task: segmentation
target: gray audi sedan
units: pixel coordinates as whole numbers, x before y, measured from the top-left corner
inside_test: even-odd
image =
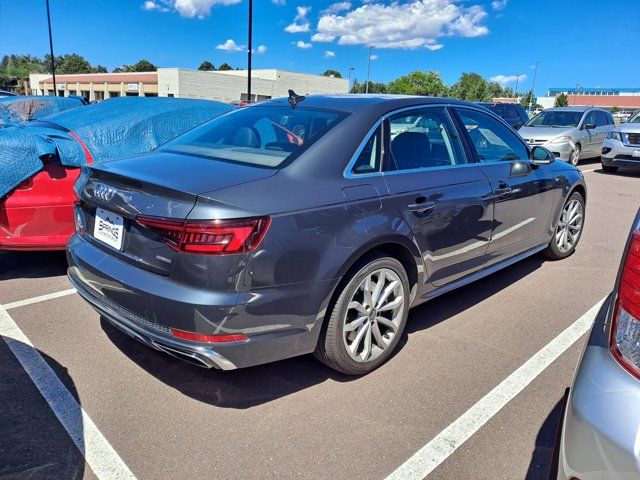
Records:
[[[532,146],[541,145],[552,151],[557,158],[576,166],[582,158],[600,157],[602,145],[608,132],[614,127],[614,121],[611,113],[601,108],[587,107],[557,107],[545,110],[527,122],[519,131],[520,135]]]
[[[572,386],[565,416],[559,452],[558,480],[583,479],[640,479],[640,380],[640,215],[639,211],[629,237],[613,293],[604,303],[596,319]]]
[[[69,277],[81,295],[109,322],[150,347],[208,368],[235,369],[314,352],[321,361],[346,374],[365,374],[389,359],[401,339],[410,308],[539,252],[557,260],[572,255],[582,233],[587,188],[579,170],[555,159],[544,147],[530,148],[504,121],[482,107],[444,98],[362,95],[300,97],[292,93],[291,97],[263,102],[225,114],[181,136],[149,154],[85,167],[77,183],[76,233],[68,242]]]

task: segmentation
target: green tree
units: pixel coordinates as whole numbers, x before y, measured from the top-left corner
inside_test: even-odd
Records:
[[[568,106],[568,97],[566,94],[562,93],[556,97],[555,102],[555,106],[558,107],[564,107]]]
[[[227,63],[226,62],[224,63],[218,67],[219,72],[220,71],[224,71],[233,70],[233,67],[232,67]]]
[[[431,71],[425,72],[419,71],[415,71],[407,75],[402,76],[394,80],[387,85],[387,92],[394,94],[433,96],[446,96],[448,93],[448,89],[445,85],[441,77],[438,73]]]
[[[122,65],[124,66],[114,68],[113,71],[114,73],[135,72],[148,72],[157,71],[157,66],[145,59],[143,59],[132,65]]]
[[[371,82],[370,80],[369,85],[368,93],[385,93],[387,92],[386,88],[386,84],[377,82]],[[361,83],[355,78],[351,89],[351,93],[366,93],[366,83]]]
[[[16,89],[18,93],[25,93],[24,88],[24,82],[27,81],[30,73],[46,73],[50,70],[50,66],[46,65],[40,58],[29,55],[4,55],[0,63],[0,89]]]
[[[332,69],[328,69],[321,75],[329,77],[342,78],[342,76],[340,72],[336,70]]]
[[[203,71],[212,71],[216,70],[216,69],[213,63],[207,60],[206,60],[202,62],[198,68],[198,70]]]
[[[502,87],[499,83],[495,82],[489,82],[487,85],[489,96],[491,98],[510,98],[515,96],[514,90],[510,87]]]
[[[75,53],[58,56],[56,59],[56,73],[63,74],[73,74],[92,73],[92,66],[84,57]]]
[[[489,101],[491,98],[488,83],[482,76],[476,73],[463,73],[458,82],[453,85],[450,90],[450,95],[463,100],[480,102],[483,101]]]

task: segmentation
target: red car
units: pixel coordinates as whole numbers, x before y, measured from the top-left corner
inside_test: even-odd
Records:
[[[43,166],[41,170],[20,183],[3,196],[0,177],[0,250],[63,250],[69,237],[74,232],[73,209],[76,198],[73,186],[81,171],[80,165],[97,161],[104,161],[150,151],[163,143],[204,122],[231,109],[228,105],[219,102],[170,98],[143,98],[131,97],[113,99],[47,117],[20,127],[22,136],[26,131],[36,136],[45,136],[49,142],[65,141],[64,147],[55,149],[56,154],[38,155]],[[3,137],[12,135],[8,127],[0,131],[0,152],[5,152]],[[0,154],[0,174],[11,169],[4,164]],[[75,147],[76,158],[64,158],[75,154],[70,145]]]

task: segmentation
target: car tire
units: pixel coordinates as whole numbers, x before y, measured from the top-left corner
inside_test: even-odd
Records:
[[[580,240],[584,225],[584,220],[585,204],[583,196],[579,192],[574,192],[566,201],[563,206],[555,227],[553,236],[549,244],[543,253],[547,258],[554,260],[558,260],[566,258],[573,254]]]
[[[408,276],[402,264],[396,259],[381,254],[370,257],[359,263],[350,276],[345,278],[337,290],[324,325],[314,354],[317,359],[334,369],[347,375],[364,375],[376,369],[391,357],[401,338],[407,320],[410,302],[410,290]],[[400,306],[389,310],[394,303]],[[378,284],[382,279],[382,285],[378,288]]]
[[[580,158],[581,151],[581,147],[580,144],[576,144],[576,145],[569,158],[569,163],[574,166],[578,166]]]
[[[605,173],[614,173],[618,171],[618,167],[614,166],[609,166],[602,164],[602,171]]]

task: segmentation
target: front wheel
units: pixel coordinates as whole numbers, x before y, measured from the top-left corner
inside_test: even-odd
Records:
[[[574,192],[568,199],[564,205],[556,226],[555,232],[551,241],[546,249],[543,253],[549,258],[555,260],[563,259],[571,255],[574,251],[580,239],[584,222],[584,199],[580,193]]]
[[[362,375],[368,373],[382,365],[393,353],[402,335],[408,315],[410,291],[408,277],[402,264],[392,257],[377,256],[370,259],[344,284],[329,314],[319,340],[314,356],[333,369],[349,375]]]
[[[569,163],[574,166],[577,166],[579,162],[581,151],[581,145],[577,144],[571,154],[569,159]]]

